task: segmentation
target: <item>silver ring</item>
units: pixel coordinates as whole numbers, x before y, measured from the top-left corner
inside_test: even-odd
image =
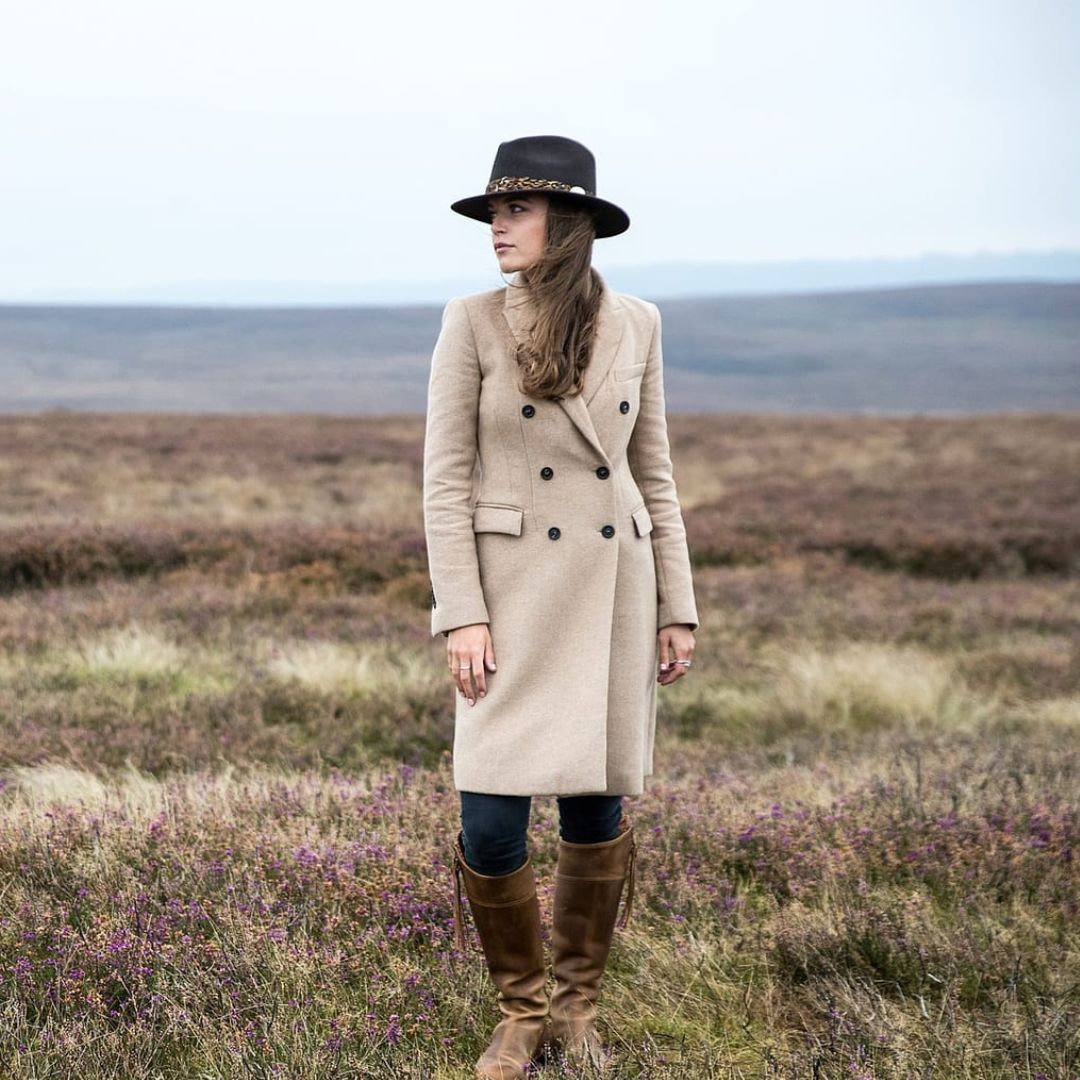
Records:
[[[675,659],[673,662],[677,664],[681,664],[686,666],[690,666],[692,662],[690,659]]]
[[[459,670],[471,670],[471,664],[468,664],[460,666]]]

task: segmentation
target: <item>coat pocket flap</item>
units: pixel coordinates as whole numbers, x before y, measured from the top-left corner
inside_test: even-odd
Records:
[[[653,525],[646,505],[643,504],[631,512],[636,530],[639,536],[643,536],[652,531]]]
[[[474,508],[473,517],[473,526],[474,532],[493,532],[520,535],[522,530],[523,510],[517,507],[489,505],[478,505]]]
[[[639,363],[614,368],[614,379],[617,381],[625,381],[642,375],[647,367],[647,360]]]

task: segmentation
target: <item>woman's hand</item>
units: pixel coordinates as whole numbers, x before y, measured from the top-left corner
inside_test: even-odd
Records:
[[[493,646],[488,623],[476,623],[454,628],[447,634],[447,650],[449,667],[458,690],[467,700],[470,706],[474,705],[477,694],[482,697],[486,695],[486,675],[488,670],[494,672],[496,668]]]
[[[689,662],[682,663],[678,661],[690,661],[695,648],[695,641],[693,633],[687,624],[671,624],[660,629],[658,633],[660,670],[657,681],[662,685],[668,685],[682,677],[686,674],[690,666]]]

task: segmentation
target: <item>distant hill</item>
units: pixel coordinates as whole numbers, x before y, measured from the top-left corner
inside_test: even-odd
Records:
[[[635,266],[606,266],[607,250],[598,244],[594,263],[614,288],[653,299],[700,296],[799,293],[937,284],[1007,281],[1049,282],[1080,282],[1080,251],[982,253],[965,254],[932,253],[906,258],[817,259],[738,262],[659,263]],[[96,289],[92,284],[47,296],[39,295],[0,298],[13,302],[275,306],[303,304],[308,306],[443,303],[449,297],[499,287],[504,283],[493,261],[489,272],[437,280],[420,279],[337,282],[256,280],[244,281],[203,280],[162,282],[122,291]]]
[[[812,293],[925,285],[1003,282],[1080,282],[1080,252],[1064,252],[955,255],[930,253],[915,258],[806,260],[746,263],[660,264],[638,268],[613,268],[607,277],[615,288],[656,299],[698,296],[798,293]]]
[[[670,411],[943,413],[1009,410],[1068,410],[1080,408],[1080,284],[1001,282],[767,296],[662,299],[667,400]],[[251,308],[0,305],[0,412],[35,411],[48,408],[230,412],[317,412],[352,414],[424,411],[431,349],[439,328],[441,306]]]

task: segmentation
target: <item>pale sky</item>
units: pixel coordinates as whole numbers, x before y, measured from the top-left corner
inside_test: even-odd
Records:
[[[36,299],[191,281],[353,282],[462,276],[496,267],[486,226],[449,212],[451,200],[484,191],[498,142],[529,134],[563,134],[584,142],[597,154],[597,193],[625,207],[633,222],[628,233],[595,244],[598,268],[680,260],[769,260],[1080,248],[1080,5],[1073,0],[747,0],[582,2],[558,6],[490,3],[233,0],[36,0],[6,8],[0,38],[0,300]]]

